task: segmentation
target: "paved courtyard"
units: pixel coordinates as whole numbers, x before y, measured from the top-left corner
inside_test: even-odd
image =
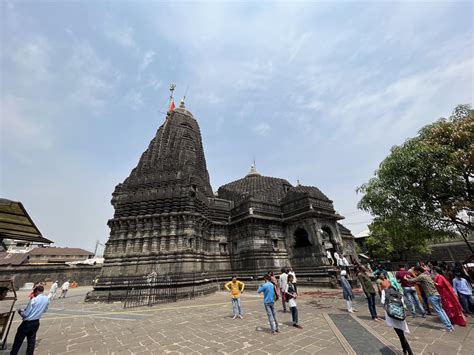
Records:
[[[278,313],[281,331],[279,335],[271,335],[261,297],[253,290],[245,291],[242,296],[244,319],[233,320],[230,299],[228,293],[220,292],[192,300],[188,300],[142,308],[124,309],[121,303],[105,304],[83,303],[84,296],[91,288],[84,287],[70,290],[67,298],[53,301],[47,314],[43,317],[37,339],[36,354],[218,354],[234,353],[257,354],[355,354],[400,354],[401,350],[395,332],[383,322],[374,322],[370,319],[364,297],[359,293],[356,300],[359,312],[352,316],[348,315],[339,290],[307,288],[301,287],[298,305],[302,330],[292,327],[290,313]],[[473,318],[469,318],[467,327],[455,327],[454,333],[443,333],[441,324],[435,316],[424,319],[420,317],[408,320],[411,333],[408,338],[414,352],[420,354],[471,354],[474,347]],[[10,349],[19,322],[17,314],[7,343]],[[20,292],[18,306],[26,304],[27,292]],[[379,311],[382,316],[384,311],[379,307]]]

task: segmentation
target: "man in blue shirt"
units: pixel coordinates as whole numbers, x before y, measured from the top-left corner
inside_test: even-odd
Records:
[[[41,284],[33,289],[33,297],[28,304],[26,310],[18,310],[18,312],[24,321],[18,327],[10,355],[16,355],[20,349],[25,337],[27,338],[27,346],[26,355],[32,355],[34,351],[36,339],[36,334],[40,324],[39,320],[43,314],[47,311],[49,303],[49,298],[43,294],[44,288]]]
[[[264,304],[265,308],[271,328],[272,334],[279,332],[278,325],[278,320],[276,314],[274,305],[275,297],[274,284],[270,282],[270,278],[269,274],[264,276],[265,283],[260,286],[257,291],[259,293],[263,292],[264,296]]]
[[[474,303],[472,297],[472,286],[468,283],[466,279],[462,278],[460,272],[455,272],[455,278],[453,281],[453,288],[458,297],[462,307],[465,313],[468,314],[474,309]]]

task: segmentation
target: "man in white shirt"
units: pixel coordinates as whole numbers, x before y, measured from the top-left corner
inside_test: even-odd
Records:
[[[53,301],[56,296],[56,292],[58,287],[58,281],[55,281],[52,285],[49,291],[49,293],[48,298]]]
[[[64,282],[61,288],[61,296],[60,294],[59,298],[65,298],[67,291],[68,293],[69,285],[69,280],[65,281],[67,282]]]
[[[349,268],[350,264],[347,258],[346,259],[346,255],[343,255],[341,261],[341,269],[346,270],[348,272],[349,272]]]
[[[350,264],[348,260],[344,254],[343,257],[344,258],[342,258],[344,266],[348,266],[346,267],[350,266]]]
[[[330,264],[330,265],[334,265],[334,261],[331,254],[330,250],[328,250],[326,251],[328,260]]]
[[[297,284],[296,286],[297,280],[296,275],[292,267],[290,267],[288,272],[288,276],[292,275],[291,276],[293,277],[292,282],[296,293],[297,291]]]
[[[341,266],[342,262],[342,260],[339,255],[338,252],[334,252],[334,257],[336,261],[336,266]]]
[[[288,276],[286,268],[283,268],[281,269],[282,273],[279,278],[279,284],[281,292],[282,296],[283,294],[282,300],[283,312],[286,312],[286,304],[284,296],[284,293],[286,289],[287,285]]]

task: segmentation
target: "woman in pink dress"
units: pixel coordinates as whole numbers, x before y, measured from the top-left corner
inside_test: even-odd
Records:
[[[462,326],[466,326],[466,319],[463,313],[462,308],[456,295],[451,285],[447,280],[442,274],[442,270],[436,266],[433,270],[434,281],[437,289],[441,297],[442,306],[449,318],[452,324],[456,324]]]

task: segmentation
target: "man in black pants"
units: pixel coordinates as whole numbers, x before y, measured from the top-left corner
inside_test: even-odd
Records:
[[[40,324],[39,320],[43,314],[47,311],[49,303],[49,298],[43,294],[44,287],[40,285],[33,290],[33,297],[28,304],[26,310],[17,310],[21,317],[22,317],[23,321],[18,328],[14,341],[10,355],[16,355],[20,349],[25,337],[27,338],[27,346],[26,355],[32,355],[34,351],[36,339],[36,334]]]

